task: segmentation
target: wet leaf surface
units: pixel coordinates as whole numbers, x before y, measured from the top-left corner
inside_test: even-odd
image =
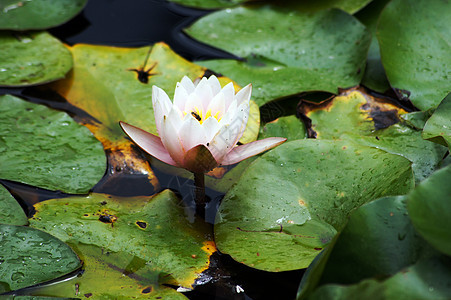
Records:
[[[199,63],[236,81],[241,85],[253,82],[253,98],[260,106],[273,99],[311,90],[321,90],[335,93],[338,87],[348,87],[358,84],[363,73],[366,56],[370,41],[370,36],[366,28],[350,15],[338,10],[330,10],[313,13],[302,13],[269,6],[258,6],[254,7],[240,7],[216,12],[201,18],[185,31],[194,38],[241,57],[243,60],[217,60],[203,61]],[[270,77],[272,84],[267,84]]]
[[[14,197],[10,194],[8,190],[1,185],[0,186],[0,224],[19,225],[28,225],[28,219],[21,207]]]
[[[259,136],[261,139],[269,137],[285,137],[288,141],[306,138],[306,132],[304,124],[295,116],[288,116],[286,117],[282,117],[268,123],[261,127]]]
[[[72,67],[72,58],[70,52],[65,48],[63,44],[46,32],[14,33],[6,31],[0,33],[0,43],[2,50],[2,54],[0,57],[0,86],[20,86],[33,85],[45,83],[59,79],[64,78]]]
[[[0,5],[0,29],[25,30],[29,30],[44,29],[57,26],[68,21],[80,12],[86,4],[87,0],[42,0],[38,1],[28,0],[23,1],[11,0],[3,0]]]
[[[441,100],[450,92],[449,65],[451,34],[451,29],[445,21],[451,13],[451,7],[447,1],[430,1],[396,0],[390,2],[383,11],[378,22],[377,34],[381,52],[382,61],[391,85],[396,88],[409,91],[412,103],[421,110],[437,107]],[[399,21],[402,15],[402,22]]]
[[[312,129],[319,139],[340,139],[351,140],[360,144],[381,149],[390,153],[401,155],[413,162],[412,166],[417,183],[428,177],[435,170],[447,151],[445,147],[423,140],[420,130],[413,128],[407,123],[400,122],[400,115],[406,114],[405,110],[388,101],[371,96],[361,89],[351,89],[344,92],[330,101],[325,102],[319,105],[307,103],[300,107],[300,111],[312,121]]]
[[[410,162],[400,156],[390,154],[383,151],[344,141],[312,140],[308,139],[288,142],[270,151],[254,161],[245,171],[238,182],[226,195],[219,209],[215,226],[215,239],[219,250],[230,255],[236,260],[252,267],[270,271],[281,271],[307,267],[313,259],[331,240],[344,224],[347,216],[353,209],[367,202],[384,195],[403,194],[410,190],[413,184]]]
[[[0,273],[0,293],[27,287],[63,276],[75,270],[81,266],[79,259],[72,249],[61,241],[54,237],[44,232],[28,227],[0,224],[0,247],[2,250],[0,254],[0,260],[1,264]]]
[[[9,95],[0,96],[0,137],[0,178],[16,181],[52,190],[61,190],[67,193],[87,193],[102,177],[106,168],[105,155],[102,146],[85,127],[78,124],[65,113],[50,109],[42,105],[34,104]]]
[[[209,227],[200,221],[189,221],[183,206],[172,192],[166,190],[152,197],[130,197],[126,198],[114,197],[103,194],[92,194],[86,197],[74,197],[44,201],[34,205],[37,212],[30,222],[31,226],[46,231],[71,245],[83,244],[96,247],[106,252],[116,253],[120,259],[128,262],[117,267],[124,268],[131,262],[126,260],[135,257],[141,262],[142,271],[153,275],[151,279],[160,278],[157,282],[183,286],[191,288],[199,274],[208,267],[210,254],[216,250],[212,241]],[[91,255],[83,252],[80,247],[80,257]]]
[[[451,165],[437,171],[418,185],[408,196],[408,211],[413,223],[415,227],[422,236],[437,249],[446,254],[451,256],[451,234],[448,229],[451,225],[451,187],[449,183],[451,182]]]
[[[440,104],[435,111],[431,117],[426,123],[423,130],[422,136],[426,139],[443,145],[447,145],[451,150],[451,94],[449,94]]]

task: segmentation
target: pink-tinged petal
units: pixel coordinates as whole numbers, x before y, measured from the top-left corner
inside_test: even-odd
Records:
[[[242,103],[249,103],[251,95],[252,89],[252,84],[248,84],[247,86],[243,88],[236,94],[237,104],[239,105]]]
[[[221,90],[221,86],[219,81],[217,77],[215,75],[211,75],[208,79],[208,82],[212,90],[213,94],[214,95],[218,94]]]
[[[189,95],[185,88],[179,83],[178,82],[175,91],[173,104],[177,107],[182,111],[185,109],[185,104],[188,99],[188,95]]]
[[[193,93],[195,89],[195,86],[191,80],[191,79],[186,76],[184,76],[181,81],[180,84],[184,87],[188,94]]]
[[[229,165],[237,163],[245,159],[261,153],[265,151],[275,147],[281,144],[287,140],[286,138],[274,137],[270,137],[272,138],[268,138],[261,140],[256,141],[243,145],[237,146],[225,156],[221,162],[221,165]]]
[[[162,124],[161,140],[163,144],[167,151],[174,161],[181,165],[183,164],[183,158],[185,154],[185,151],[179,138],[178,132],[175,127],[173,123],[168,117],[164,117]]]
[[[120,122],[120,125],[125,133],[129,136],[131,140],[135,143],[143,150],[149,154],[162,161],[168,164],[175,166],[179,166],[171,157],[167,151],[162,143],[160,138],[154,135],[139,128],[123,122]]]
[[[179,136],[182,143],[183,147],[186,151],[196,146],[201,144],[205,144],[208,142],[206,139],[205,131],[202,125],[191,115],[187,115],[187,117],[184,121],[179,131]]]
[[[167,114],[172,107],[172,102],[169,98],[167,94],[160,88],[154,85],[152,88],[152,103],[155,108],[156,101],[157,103],[158,101],[161,105],[161,109],[162,107],[163,114]]]
[[[211,170],[218,165],[217,161],[214,158],[208,149],[203,145],[199,145],[189,150],[186,154],[184,158],[183,167],[188,170],[195,173],[203,173],[207,172]]]
[[[219,123],[217,119],[211,116],[205,120],[202,124],[203,129],[204,128],[206,139],[207,142],[210,142],[214,137],[216,135],[220,128]]]

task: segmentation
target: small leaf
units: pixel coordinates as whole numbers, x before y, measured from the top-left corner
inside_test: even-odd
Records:
[[[33,1],[27,0],[23,1],[11,0],[3,0],[0,5],[0,29],[18,30],[22,31],[25,30],[48,29],[46,28],[54,27],[66,22],[71,19],[81,11],[88,0],[47,0]]]
[[[41,84],[57,80],[65,77],[66,73],[72,68],[72,58],[70,53],[63,45],[63,44],[46,32],[22,33],[0,32],[0,43],[2,50],[2,54],[0,57],[0,86],[23,86]],[[33,1],[34,4],[39,1]]]
[[[447,145],[451,150],[451,94],[449,94],[441,103],[437,108],[431,117],[426,123],[423,130],[422,136],[426,139],[443,145]]]
[[[0,273],[0,293],[30,286],[60,277],[69,273],[75,270],[81,266],[80,262],[77,256],[71,248],[56,238],[44,232],[28,227],[0,224],[0,247],[2,250],[0,254],[0,260],[1,264]]]
[[[286,117],[282,117],[268,123],[261,127],[260,132],[260,139],[271,137],[284,137],[288,139],[288,141],[293,140],[306,138],[306,132],[304,124],[295,116],[288,116]]]

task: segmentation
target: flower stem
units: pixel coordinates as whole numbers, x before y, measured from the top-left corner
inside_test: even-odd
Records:
[[[195,193],[196,210],[200,217],[205,218],[205,210],[206,206],[205,193],[205,180],[204,173],[194,173]]]

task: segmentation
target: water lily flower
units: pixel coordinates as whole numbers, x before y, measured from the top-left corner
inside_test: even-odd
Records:
[[[204,77],[196,85],[186,75],[176,86],[173,103],[169,98],[167,94],[160,88],[153,86],[152,93],[152,100],[156,125],[159,137],[129,124],[122,122],[120,124],[125,133],[142,149],[156,158],[168,164],[184,168],[194,173],[205,173],[220,165],[231,165],[279,145],[284,142],[286,138],[273,137],[237,146],[238,141],[243,135],[248,119],[250,107],[251,83],[235,94],[233,83],[228,84],[222,88],[217,78],[213,75],[208,79]]]

